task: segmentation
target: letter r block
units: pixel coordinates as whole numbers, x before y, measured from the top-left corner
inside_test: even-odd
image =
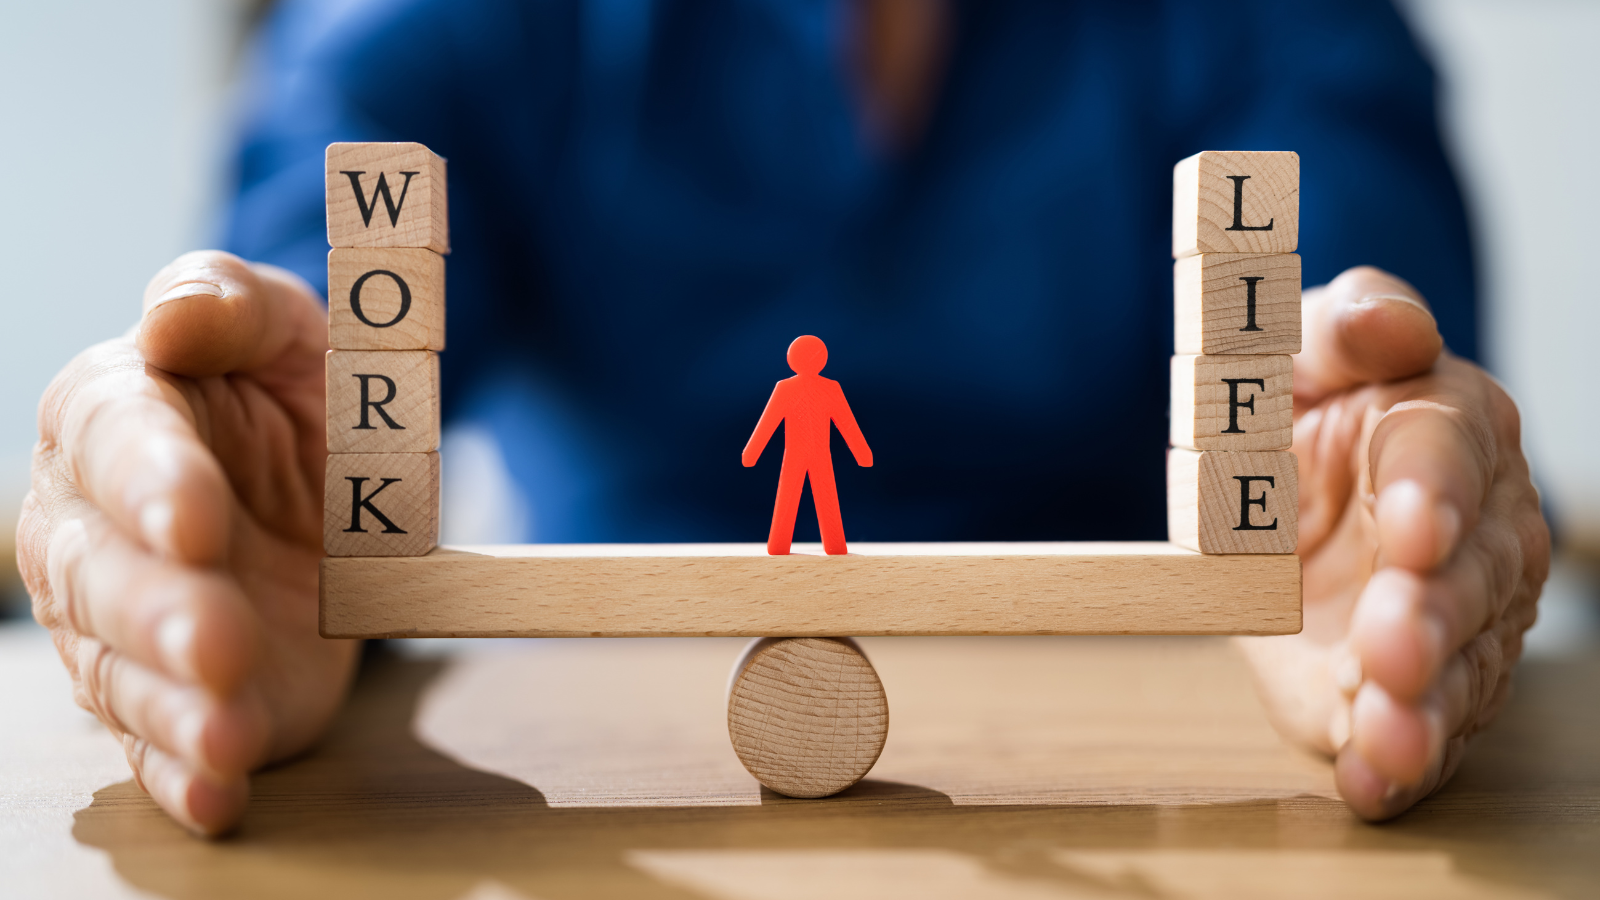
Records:
[[[424,453],[437,449],[440,438],[440,384],[438,355],[428,351],[363,351],[333,350],[326,355],[327,450],[332,453]]]
[[[1169,541],[1206,554],[1281,554],[1294,552],[1297,546],[1298,504],[1297,461],[1293,453],[1284,451],[1264,452],[1233,452],[1201,451],[1173,448],[1168,455],[1168,503]]]
[[[1180,161],[1174,168],[1173,257],[1180,258],[1200,253],[1293,253],[1298,249],[1299,159],[1297,152],[1206,151]]]
[[[445,258],[432,250],[407,248],[379,249],[346,248],[331,250],[328,257],[329,343],[335,349],[368,350],[443,350],[445,346]]]
[[[324,549],[329,556],[423,556],[436,545],[438,537],[440,468],[439,453],[333,454],[326,458],[325,483]]]
[[[1179,259],[1174,265],[1174,324],[1175,352],[1182,355],[1293,354],[1301,350],[1301,257],[1296,254],[1258,254],[1208,253]]]
[[[325,159],[326,213],[329,244],[333,247],[391,247],[424,248],[440,253],[449,253],[446,161],[419,143],[333,143],[328,146]]]
[[[1170,443],[1176,447],[1203,450],[1237,451],[1287,450],[1292,442],[1293,412],[1292,358],[1285,356],[1206,356],[1182,355],[1173,357],[1171,365],[1171,396]]]

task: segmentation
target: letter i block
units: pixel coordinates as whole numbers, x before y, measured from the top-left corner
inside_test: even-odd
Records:
[[[327,231],[331,247],[390,247],[425,248],[438,253],[449,253],[446,161],[419,143],[335,143],[328,146],[325,159]]]
[[[1171,444],[1176,447],[1204,450],[1239,451],[1286,450],[1292,443],[1293,412],[1292,359],[1287,356],[1208,356],[1182,355],[1171,359]]]
[[[368,350],[421,350],[442,351],[445,346],[445,261],[442,255],[426,249],[370,249],[349,248],[331,250],[328,257],[329,343],[335,349]]]
[[[440,438],[440,384],[438,355],[428,351],[365,351],[333,350],[326,355],[327,450],[331,453],[424,453],[437,449]]]
[[[1297,459],[1291,452],[1233,452],[1201,451],[1173,448],[1168,455],[1168,505],[1169,541],[1206,554],[1270,554],[1293,553],[1297,545],[1298,504]]]
[[[438,544],[440,461],[438,452],[425,453],[333,454],[326,457],[325,483],[324,549],[329,556],[420,556]]]
[[[1180,259],[1174,264],[1175,330],[1175,352],[1181,355],[1272,354],[1293,354],[1301,351],[1301,258],[1294,253],[1274,254],[1207,253]]]
[[[1201,253],[1293,253],[1298,249],[1299,159],[1297,152],[1204,151],[1179,162],[1174,168],[1173,253],[1174,259]]]

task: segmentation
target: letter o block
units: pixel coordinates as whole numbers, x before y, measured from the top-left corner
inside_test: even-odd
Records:
[[[449,253],[446,161],[420,143],[333,143],[327,147],[325,159],[326,216],[329,244],[333,247],[382,247],[425,248],[441,253]]]
[[[1294,552],[1297,546],[1298,506],[1297,460],[1291,451],[1241,452],[1199,451],[1175,448],[1168,455],[1168,505],[1169,541],[1206,554],[1284,554]]]
[[[328,556],[345,557],[368,556],[422,556],[438,544],[440,461],[438,452],[423,453],[329,454],[325,467],[324,548]]]
[[[334,349],[369,350],[443,350],[445,346],[445,259],[438,254],[426,249],[333,249],[328,256],[329,344]]]
[[[327,450],[331,453],[424,453],[437,449],[440,438],[440,384],[438,355],[428,351],[368,351],[330,350],[326,357]]]
[[[1296,152],[1206,151],[1182,160],[1174,167],[1173,256],[1179,258],[1200,253],[1294,253],[1298,246],[1299,184],[1299,158]]]

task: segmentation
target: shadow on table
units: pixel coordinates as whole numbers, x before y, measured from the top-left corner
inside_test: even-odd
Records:
[[[1600,874],[1586,860],[1600,859],[1596,746],[1559,748],[1571,771],[1551,771],[1549,739],[1597,741],[1599,713],[1588,703],[1580,729],[1545,697],[1513,708],[1448,789],[1400,821],[1377,827],[1360,824],[1339,804],[1320,798],[1198,806],[1106,805],[955,806],[947,795],[914,785],[868,780],[832,799],[796,801],[763,791],[760,807],[551,808],[538,790],[515,780],[467,768],[420,743],[410,729],[419,697],[444,664],[387,656],[366,669],[334,731],[314,753],[256,777],[251,809],[241,830],[221,842],[189,838],[130,781],[104,788],[75,817],[74,838],[108,852],[120,877],[139,889],[170,898],[370,897],[397,900],[617,897],[627,898],[873,896],[1102,897],[1235,896],[1242,892],[1282,896],[1581,896]],[[1600,685],[1600,665],[1588,664],[1578,688]],[[1571,672],[1542,687],[1572,690]]]

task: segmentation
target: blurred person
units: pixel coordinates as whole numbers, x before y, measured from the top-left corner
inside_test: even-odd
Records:
[[[452,226],[444,410],[495,434],[542,541],[742,541],[760,533],[772,503],[769,479],[744,478],[732,459],[773,375],[770,359],[798,333],[823,335],[873,432],[878,467],[841,472],[858,541],[1163,539],[1168,355],[1172,351],[1169,239],[1172,163],[1203,149],[1295,149],[1303,156],[1301,246],[1308,289],[1295,381],[1306,624],[1302,635],[1240,640],[1271,720],[1288,739],[1333,758],[1339,792],[1361,817],[1392,817],[1443,785],[1502,702],[1549,563],[1549,539],[1520,446],[1516,406],[1476,364],[1476,286],[1463,202],[1439,142],[1432,74],[1393,7],[1378,1],[1214,4],[821,0],[296,0],[278,5],[258,35],[224,252],[186,254],[153,277],[137,327],[71,362],[43,397],[32,490],[19,525],[19,564],[85,705],[121,737],[139,783],[174,817],[199,833],[220,833],[244,815],[250,771],[308,748],[336,713],[355,667],[356,645],[317,637],[317,562],[321,554],[325,257],[322,150],[331,141],[420,141],[449,159]],[[960,423],[929,441],[925,422]]]

